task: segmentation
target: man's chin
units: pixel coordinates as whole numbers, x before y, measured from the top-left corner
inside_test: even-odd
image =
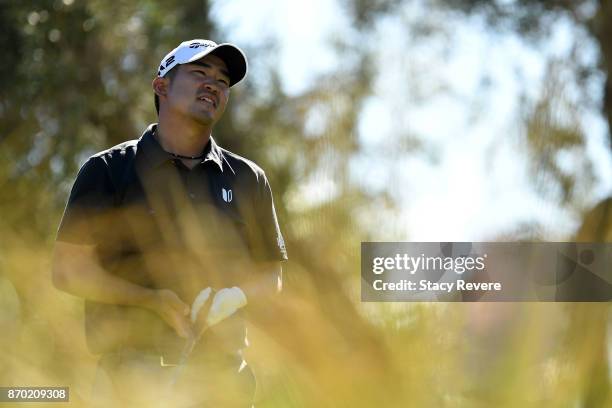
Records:
[[[216,119],[212,113],[206,112],[198,112],[194,114],[193,113],[192,117],[195,121],[204,126],[213,126],[216,121]]]

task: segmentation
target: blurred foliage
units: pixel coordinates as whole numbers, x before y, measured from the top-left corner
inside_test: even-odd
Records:
[[[369,240],[372,203],[389,204],[383,193],[376,198],[349,181],[348,159],[358,151],[357,122],[364,100],[371,94],[373,70],[368,49],[347,41],[338,46],[338,60],[352,61],[317,79],[309,90],[293,97],[284,93],[278,73],[272,69],[266,89],[261,90],[261,78],[253,77],[233,90],[229,106],[214,135],[221,145],[259,162],[270,178],[291,261],[285,267],[286,295],[275,306],[276,314],[256,323],[251,339],[258,348],[253,363],[262,373],[262,407],[393,406],[443,407],[536,406],[564,407],[583,395],[595,354],[591,352],[593,337],[601,343],[601,325],[578,327],[579,333],[590,334],[581,339],[568,337],[565,305],[531,305],[359,304],[359,242]],[[0,69],[0,295],[3,354],[0,385],[70,384],[72,404],[87,406],[96,360],[85,350],[81,301],[51,288],[49,261],[54,234],[71,184],[79,165],[92,153],[140,135],[145,125],[156,120],[150,84],[161,56],[187,38],[223,39],[208,17],[209,3],[201,0],[164,1],[41,0],[0,3],[0,42],[7,62]],[[582,174],[561,175],[554,156],[562,149],[582,148],[584,137],[570,120],[558,120],[556,104],[562,103],[553,87],[525,117],[532,161],[545,168],[560,182],[560,193],[569,203],[579,198],[578,181],[589,180],[588,164]],[[466,12],[485,11],[492,22],[511,21],[523,32],[534,33],[547,29],[546,18],[556,18],[556,13],[571,13],[577,19],[588,1],[519,1],[510,9],[497,1],[444,1]],[[395,12],[399,0],[347,1],[342,2],[360,38],[366,38],[377,19]],[[307,201],[309,189],[324,180],[332,186],[324,201]],[[601,20],[591,33],[608,32]],[[246,47],[248,56],[257,59],[259,53]],[[322,126],[307,126],[314,116]],[[580,318],[590,311],[572,311]]]
[[[532,107],[525,112],[526,134],[526,149],[528,154],[534,186],[546,197],[553,197],[560,203],[579,213],[590,204],[587,198],[595,180],[593,164],[586,153],[587,134],[579,124],[580,109],[566,96],[567,92],[559,67],[562,64],[558,61],[550,61],[547,68],[546,79],[541,96]],[[571,157],[572,166],[562,166],[563,158],[567,164],[568,157]]]
[[[541,97],[532,108],[527,108],[525,116],[527,150],[529,154],[535,187],[545,196],[557,197],[561,204],[583,213],[583,222],[573,239],[580,242],[612,242],[612,220],[610,216],[610,197],[606,198],[590,209],[584,199],[594,180],[592,165],[585,157],[586,135],[580,127],[578,117],[585,106],[599,106],[608,124],[608,142],[612,154],[612,41],[612,3],[605,0],[519,0],[513,1],[489,0],[439,0],[442,5],[462,12],[469,16],[484,16],[489,27],[495,30],[508,30],[532,41],[544,40],[549,34],[554,22],[563,19],[572,21],[572,53],[564,60],[553,59],[548,61],[546,78]],[[610,339],[606,329],[609,323],[609,304],[569,304],[566,310],[568,324],[564,350],[568,354],[563,358],[566,364],[582,363],[580,367],[575,366],[583,380],[565,386],[575,390],[574,404],[587,407],[603,407],[612,404],[609,367]],[[599,51],[599,67],[585,65],[576,55],[587,41],[594,41]],[[605,78],[601,101],[591,94],[586,84],[592,76],[602,74]],[[568,77],[576,84],[580,97],[577,103],[567,99]],[[560,167],[558,157],[573,151],[573,168],[569,171]]]
[[[497,32],[509,32],[519,35],[531,43],[537,43],[548,38],[556,21],[570,22],[572,35],[569,39],[572,49],[567,58],[549,60],[543,93],[535,106],[527,107],[526,130],[526,144],[532,163],[532,172],[536,181],[535,186],[545,197],[554,197],[562,204],[579,213],[586,211],[589,204],[584,199],[594,180],[592,165],[585,159],[586,135],[576,119],[587,106],[593,106],[601,110],[608,123],[608,128],[612,128],[612,105],[610,97],[612,89],[609,75],[612,58],[610,36],[612,28],[612,19],[610,3],[604,0],[519,0],[511,1],[491,0],[436,0],[440,5],[463,13],[469,17],[483,17],[488,27]],[[599,67],[577,56],[588,42],[594,42],[599,52]],[[588,83],[593,77],[603,74],[605,79],[604,88],[600,94],[594,93]],[[578,163],[570,170],[559,167],[560,156],[569,154]],[[566,96],[573,91],[580,94],[572,101]],[[612,150],[612,134],[608,131],[609,146]]]

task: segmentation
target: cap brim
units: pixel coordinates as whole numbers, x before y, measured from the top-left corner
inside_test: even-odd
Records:
[[[211,50],[207,50],[197,54],[190,58],[188,62],[192,62],[202,58],[205,56],[210,54],[218,57],[224,61],[228,69],[230,78],[230,87],[240,82],[246,76],[248,69],[248,65],[246,57],[242,51],[233,44],[225,43],[219,45]]]

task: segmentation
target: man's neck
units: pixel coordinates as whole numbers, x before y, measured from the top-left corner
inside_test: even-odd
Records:
[[[165,151],[181,156],[196,157],[201,155],[209,140],[213,128],[200,125],[185,124],[185,122],[172,121],[168,118],[164,118],[160,117],[156,134],[156,139]]]

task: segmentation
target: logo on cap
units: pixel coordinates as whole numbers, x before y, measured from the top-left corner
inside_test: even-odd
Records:
[[[218,44],[212,43],[206,43],[198,42],[194,42],[189,45],[189,48],[209,47],[213,47],[217,45]]]

